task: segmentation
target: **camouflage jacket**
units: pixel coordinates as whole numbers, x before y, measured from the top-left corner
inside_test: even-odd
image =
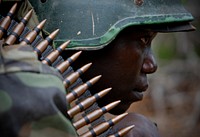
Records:
[[[55,137],[73,137],[77,136],[76,132],[67,116],[67,104],[65,96],[65,90],[64,86],[62,82],[62,77],[52,68],[39,62],[35,54],[30,46],[22,46],[18,45],[6,46],[2,47],[3,41],[2,39],[0,42],[0,124],[0,137]]]

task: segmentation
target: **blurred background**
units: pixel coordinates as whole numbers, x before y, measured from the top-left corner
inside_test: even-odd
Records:
[[[149,75],[149,82],[150,84],[149,91],[145,92],[144,100],[134,104],[130,107],[129,111],[140,113],[144,115],[153,121],[157,123],[162,137],[200,137],[200,9],[200,0],[182,0],[183,3],[188,11],[191,12],[195,19],[192,23],[197,29],[195,32],[181,33],[158,34],[158,35],[152,44],[154,53],[157,59],[158,67],[157,72],[152,75]]]

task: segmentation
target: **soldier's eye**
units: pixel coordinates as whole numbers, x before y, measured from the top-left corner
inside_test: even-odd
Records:
[[[146,45],[149,43],[150,39],[149,37],[143,37],[139,39],[141,40],[141,42]]]

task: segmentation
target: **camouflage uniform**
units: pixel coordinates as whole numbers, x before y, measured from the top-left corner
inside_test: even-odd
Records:
[[[3,47],[3,41],[1,41],[1,47],[0,51],[1,55],[0,62],[0,107],[1,105],[0,112],[0,136],[13,137],[31,136],[42,137],[61,137],[65,136],[69,137],[78,136],[67,114],[68,109],[65,94],[65,88],[62,82],[63,80],[61,75],[57,73],[51,67],[44,65],[37,61],[37,57],[29,46],[12,45]],[[19,21],[32,7],[28,0],[11,0],[14,1],[19,1],[20,7],[17,12],[17,16],[15,16],[14,20]],[[120,32],[127,25],[120,28],[116,27],[116,31],[111,30],[106,37],[101,39],[100,42],[104,41],[111,42],[120,29]],[[26,26],[31,29],[32,29],[39,23],[35,12],[33,12],[31,18]],[[96,125],[105,121],[103,116],[91,124],[91,135],[96,136],[92,128]],[[86,110],[84,110],[86,114],[99,108],[95,102],[93,106]],[[92,45],[86,42],[85,44],[89,45],[88,49],[98,49],[103,46]],[[40,60],[42,60],[51,52],[47,46],[47,50],[41,56]],[[68,90],[72,89],[82,82],[79,77],[76,83],[67,89]],[[105,137],[113,133],[111,128],[100,136]],[[86,97],[91,96],[90,92],[87,90],[78,102]],[[42,36],[38,36],[37,42],[31,43],[31,46],[36,46]],[[19,37],[18,42],[22,40],[26,33],[22,33]],[[57,45],[54,39],[53,43],[56,48],[59,44],[58,43],[64,41],[57,41]],[[47,35],[45,29],[42,30],[44,38]],[[71,47],[73,48],[73,44],[78,44],[72,40],[71,43],[72,43]],[[7,35],[12,34],[9,27]],[[82,45],[79,49],[86,49],[84,45]],[[52,20],[47,26],[54,23]],[[4,16],[4,10],[0,12]],[[104,47],[109,43],[103,43]],[[114,122],[108,122],[109,126]],[[121,129],[115,129],[117,133]],[[63,29],[65,33],[68,30]],[[65,2],[59,1],[63,4]],[[25,28],[23,32],[27,31]],[[6,7],[2,8],[6,10]],[[66,23],[70,23],[67,20]],[[84,28],[89,28],[85,27],[81,27]],[[42,93],[47,92],[49,93]]]
[[[62,76],[58,73],[52,68],[39,62],[31,47],[29,46],[25,46],[15,45],[2,47],[3,41],[2,39],[0,42],[0,109],[0,137],[19,137],[23,136],[51,137],[61,137],[65,136],[69,137],[73,137],[77,136],[76,132],[67,116],[67,104],[65,96],[65,89],[62,82]]]

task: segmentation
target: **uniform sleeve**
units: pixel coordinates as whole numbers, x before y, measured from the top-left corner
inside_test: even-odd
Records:
[[[59,74],[58,74],[51,68],[47,66],[40,63],[37,58],[32,51],[31,47],[27,46],[23,46],[15,45],[3,48],[0,43],[1,48],[0,53],[1,51],[0,68],[0,136],[5,137],[65,137],[76,137],[77,135],[76,131],[72,125],[70,120],[67,114],[67,104],[65,96],[65,89],[62,83],[62,80]]]

